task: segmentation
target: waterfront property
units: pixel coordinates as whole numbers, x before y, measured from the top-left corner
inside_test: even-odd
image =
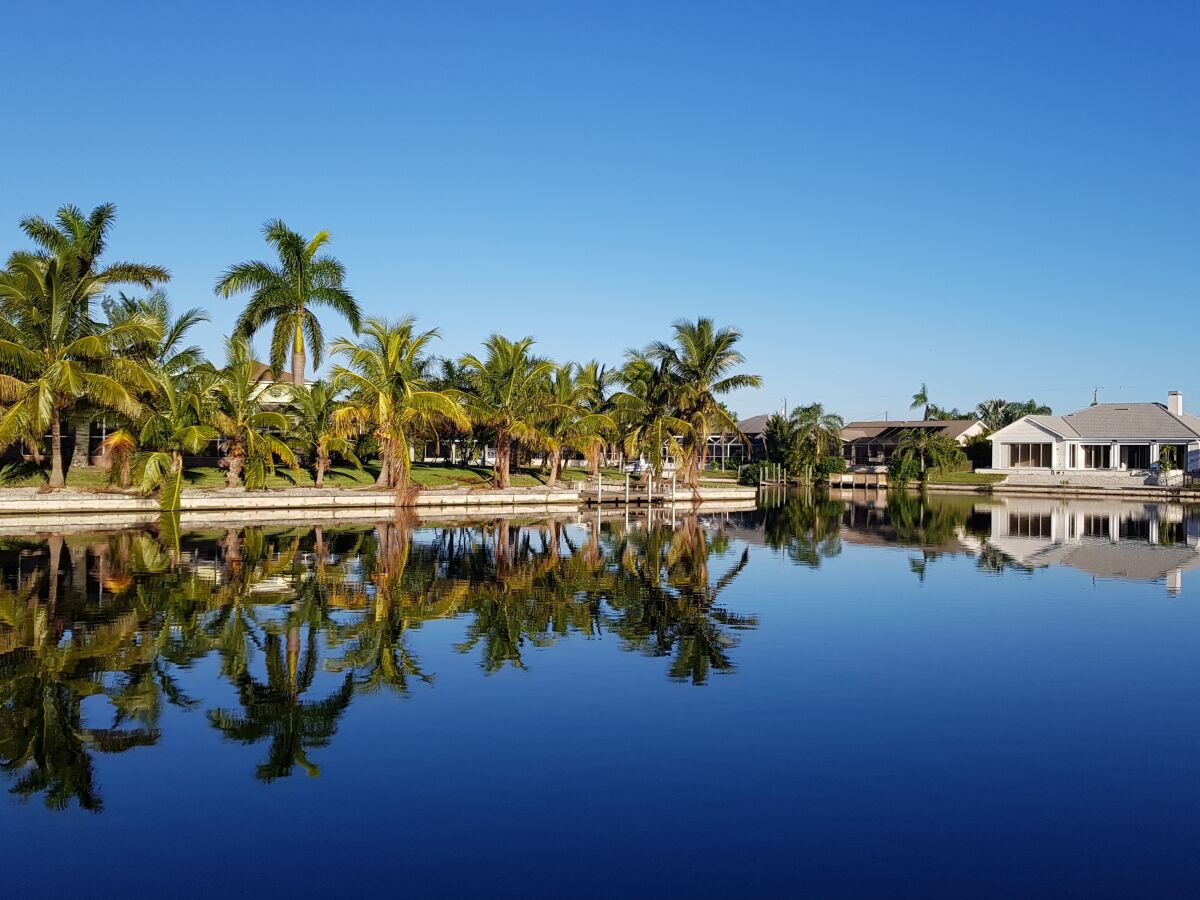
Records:
[[[952,439],[961,446],[965,446],[970,439],[985,434],[984,424],[976,419],[957,419],[953,420],[904,420],[858,421],[847,423],[841,431],[842,454],[850,467],[885,467],[895,453],[904,432],[912,430],[926,430],[944,435]]]
[[[1073,484],[1112,486],[1169,482],[1170,473],[1160,473],[1160,461],[1166,447],[1179,473],[1200,471],[1200,418],[1184,413],[1183,394],[1174,390],[1168,394],[1168,402],[1100,403],[1066,415],[1029,415],[991,434],[993,471],[1008,473],[1010,483],[1036,484],[1048,477]]]

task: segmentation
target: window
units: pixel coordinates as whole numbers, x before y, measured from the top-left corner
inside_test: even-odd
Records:
[[[1106,469],[1111,467],[1111,446],[1107,444],[1101,445],[1083,445],[1083,468],[1090,469]]]
[[[1008,450],[1009,468],[1049,468],[1052,464],[1052,445],[1047,443],[1007,443]]]
[[[1009,513],[1009,536],[1051,538],[1051,515],[1018,514]]]
[[[1077,452],[1078,446],[1072,443],[1070,446],[1069,459],[1070,457],[1069,466],[1071,468],[1077,468]]]

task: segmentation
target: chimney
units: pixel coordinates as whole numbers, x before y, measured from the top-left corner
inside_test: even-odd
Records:
[[[1179,391],[1170,391],[1168,394],[1168,401],[1167,405],[1168,411],[1177,416],[1183,415],[1183,394]]]

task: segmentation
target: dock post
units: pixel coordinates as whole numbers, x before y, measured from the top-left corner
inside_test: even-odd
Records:
[[[630,499],[630,474],[626,471],[625,484],[625,502],[628,507]]]
[[[652,505],[653,499],[653,488],[654,474],[652,470],[647,480],[647,506]]]
[[[598,473],[597,478],[597,506],[599,507],[602,503],[602,475]]]

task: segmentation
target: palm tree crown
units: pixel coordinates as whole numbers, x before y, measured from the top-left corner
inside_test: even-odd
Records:
[[[218,280],[214,290],[225,298],[248,290],[252,295],[235,328],[235,336],[249,338],[269,324],[273,324],[270,360],[272,370],[278,374],[282,369],[290,346],[293,385],[303,385],[308,348],[312,353],[314,366],[320,365],[325,345],[323,331],[312,307],[321,306],[331,308],[346,318],[355,334],[360,329],[360,310],[353,296],[344,288],[345,268],[336,258],[318,251],[331,240],[328,231],[320,231],[309,241],[277,219],[267,222],[263,229],[265,239],[276,251],[280,262],[276,265],[260,261],[250,261],[231,266]]]
[[[466,396],[467,411],[473,422],[495,431],[497,445],[494,472],[495,484],[502,489],[510,486],[509,472],[513,440],[537,449],[546,445],[546,437],[538,425],[543,413],[548,380],[554,367],[550,361],[532,354],[530,350],[534,342],[532,336],[513,341],[494,333],[485,343],[485,353],[482,359],[472,354],[464,355],[459,361],[465,369],[471,389]]]

